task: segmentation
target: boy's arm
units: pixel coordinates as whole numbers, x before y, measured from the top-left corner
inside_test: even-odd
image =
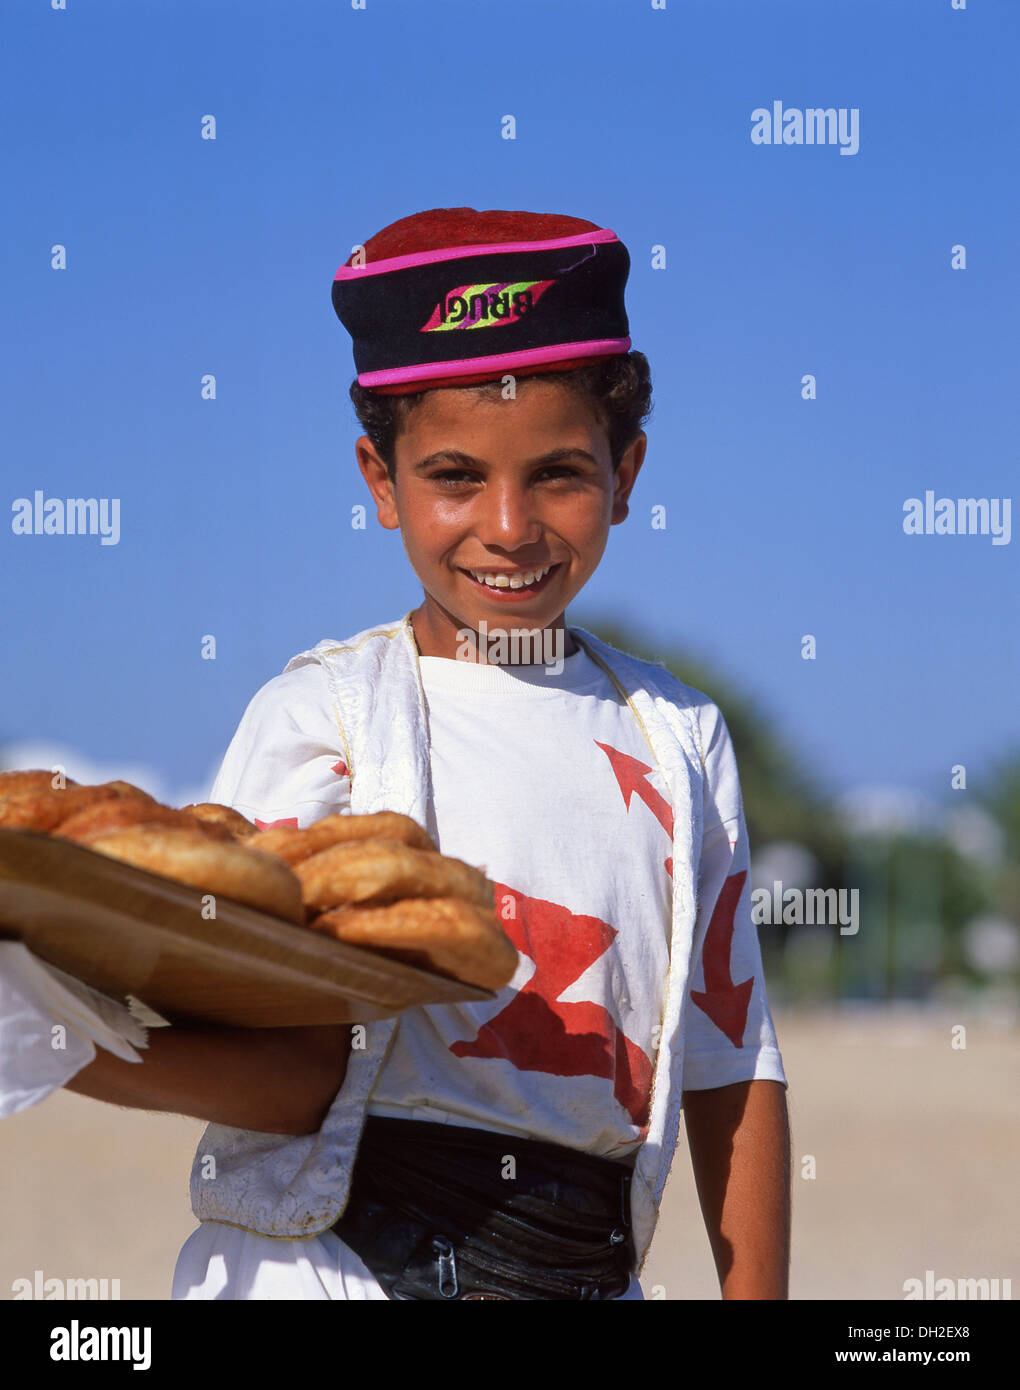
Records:
[[[66,1090],[131,1108],[177,1113],[233,1127],[268,1133],[299,1135],[317,1132],[343,1082],[351,1045],[351,1025],[249,1029],[197,1024],[149,1029],[149,1043],[141,1063],[124,1060],[99,1048],[95,1059],[64,1084]]]
[[[790,1142],[785,1087],[777,1081],[751,1080],[706,1090],[684,1091],[683,1101],[687,1134],[697,1189],[724,1300],[756,1299],[787,1300],[790,1251]]]
[[[787,1299],[790,1247],[790,1141],[785,1092],[786,1079],[768,1004],[758,933],[752,916],[749,849],[735,756],[724,718],[710,702],[699,712],[705,749],[704,827],[699,875],[699,908],[686,1007],[683,1107],[697,1189],[724,1299]]]

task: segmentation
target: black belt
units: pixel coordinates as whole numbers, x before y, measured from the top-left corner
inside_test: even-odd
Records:
[[[622,1164],[549,1143],[455,1125],[368,1115],[365,1119],[346,1209],[332,1230],[358,1254],[391,1299],[612,1299],[626,1292],[636,1261],[630,1226],[630,1169]]]

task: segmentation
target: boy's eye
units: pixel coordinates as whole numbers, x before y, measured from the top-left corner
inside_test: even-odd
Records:
[[[455,470],[451,469],[436,473],[431,475],[431,480],[439,482],[443,484],[454,484],[463,478],[472,476],[467,470],[459,469]]]
[[[462,479],[472,479],[479,476],[467,469],[447,469],[430,475],[430,479],[446,486],[457,486]],[[552,465],[542,469],[537,476],[541,478],[545,475],[560,475],[575,476],[578,470],[568,465]]]

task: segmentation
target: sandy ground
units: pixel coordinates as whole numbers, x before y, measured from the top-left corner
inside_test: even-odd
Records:
[[[959,1016],[935,1018],[907,1010],[880,1014],[803,1015],[775,1010],[775,1019],[787,1073],[795,1160],[792,1299],[902,1299],[908,1278],[1006,1278],[1020,1297],[1016,1173],[1020,1134],[1020,1030],[995,1028]],[[121,1298],[167,1299],[178,1250],[195,1226],[188,1191],[190,1164],[203,1124],[188,1119],[124,1110],[61,1091],[42,1104],[0,1122],[0,1299],[12,1299],[15,1278],[119,1277]],[[646,1296],[677,1300],[719,1298],[718,1286],[695,1190],[683,1132],[642,1281]],[[966,1049],[951,1047],[953,1023],[967,1023]],[[801,1176],[811,1155],[816,1177]]]

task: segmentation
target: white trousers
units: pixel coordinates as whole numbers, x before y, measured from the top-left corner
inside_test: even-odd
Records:
[[[386,1294],[360,1258],[331,1231],[300,1239],[280,1239],[210,1220],[203,1221],[182,1247],[175,1269],[171,1296],[172,1300],[386,1300]],[[630,1286],[620,1299],[644,1299],[637,1277],[632,1276]]]

